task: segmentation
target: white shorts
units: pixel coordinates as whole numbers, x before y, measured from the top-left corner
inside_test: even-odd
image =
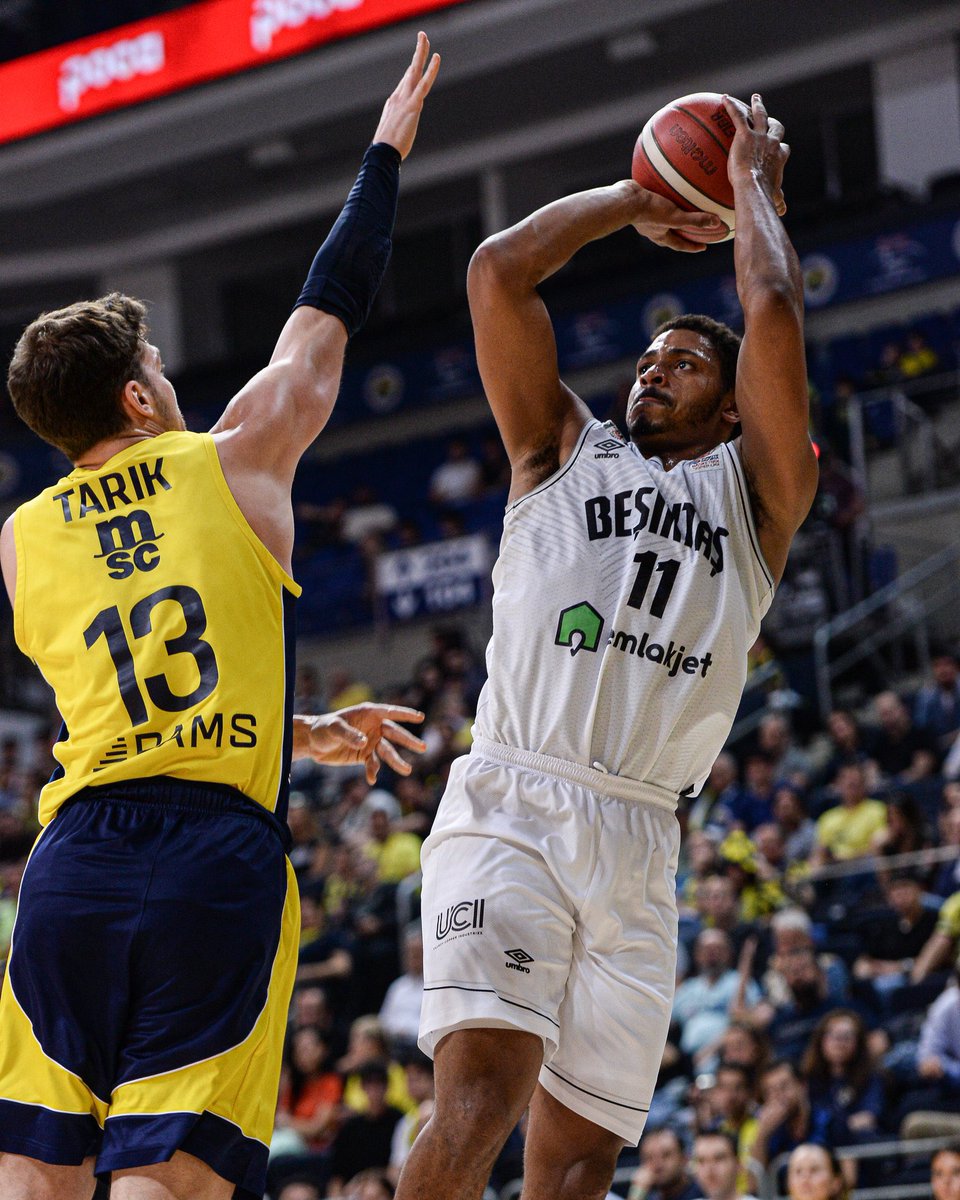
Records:
[[[545,1044],[541,1086],[574,1112],[636,1144],[641,1136],[666,1041],[674,993],[677,931],[675,888],[679,828],[671,806],[660,791],[554,759],[480,741],[468,756],[455,760],[434,827],[423,848],[424,995],[419,1045],[431,1057],[439,1041],[451,1031],[472,1027],[520,1029],[540,1036]],[[613,789],[648,797],[603,794]]]

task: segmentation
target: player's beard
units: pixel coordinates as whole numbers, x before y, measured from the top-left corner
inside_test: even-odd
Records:
[[[713,421],[723,401],[723,395],[710,399],[703,399],[686,410],[680,421],[671,422],[670,417],[676,418],[677,412],[675,405],[652,408],[640,406],[628,425],[629,436],[639,445],[647,438],[672,433],[674,429],[681,435],[684,431],[688,431],[688,439],[682,437],[678,440],[696,440],[704,427]]]

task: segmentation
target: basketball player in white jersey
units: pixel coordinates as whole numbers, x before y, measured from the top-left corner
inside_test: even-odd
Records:
[[[436,1114],[414,1146],[397,1190],[397,1200],[479,1200],[491,1166],[509,1131],[530,1105],[523,1200],[603,1200],[621,1147],[640,1138],[662,1054],[673,999],[676,926],[677,796],[698,793],[730,729],[744,683],[747,654],[816,488],[817,466],[808,435],[800,270],[782,224],[783,130],[754,95],[751,107],[725,102],[737,129],[728,163],[738,212],[734,263],[746,329],[742,340],[709,318],[688,316],[661,328],[641,355],[627,408],[628,440],[593,419],[586,405],[560,381],[551,321],[535,289],[586,243],[630,225],[657,243],[678,250],[698,249],[684,235],[712,241],[724,232],[705,214],[687,214],[630,181],[566,197],[481,245],[471,264],[468,285],[480,371],[511,462],[512,484],[494,581],[494,628],[471,754],[455,762],[433,832],[424,847],[425,990],[420,1045],[436,1058]]]

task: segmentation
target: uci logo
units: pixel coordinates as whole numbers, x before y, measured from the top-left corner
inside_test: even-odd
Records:
[[[436,940],[441,941],[451,933],[462,933],[467,930],[482,930],[483,925],[485,901],[482,897],[469,901],[465,901],[449,906],[446,911],[438,915],[436,925]]]
[[[99,540],[101,553],[93,557],[106,559],[109,577],[116,579],[128,578],[135,570],[147,572],[152,570],[158,565],[160,556],[157,541],[165,535],[155,533],[150,515],[144,510],[135,510],[127,514],[97,523],[96,528]]]

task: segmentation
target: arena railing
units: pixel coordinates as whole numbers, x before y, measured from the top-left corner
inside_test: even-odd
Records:
[[[955,1135],[910,1139],[900,1139],[869,1145],[837,1148],[836,1153],[840,1159],[868,1160],[872,1158],[896,1158],[907,1161],[917,1158],[927,1160],[937,1150],[955,1141]],[[930,1194],[929,1182],[922,1181],[867,1188],[856,1188],[851,1193],[851,1200],[927,1200]],[[767,1169],[758,1186],[759,1200],[779,1200],[777,1178],[781,1170],[789,1160],[789,1153],[776,1158]],[[497,1194],[489,1187],[482,1200],[517,1200],[522,1190],[523,1177],[509,1181]],[[623,1185],[629,1185],[638,1168],[635,1164],[616,1168],[611,1186],[619,1194],[626,1194]]]
[[[866,1161],[872,1159],[929,1160],[935,1151],[955,1142],[955,1133],[941,1136],[910,1139],[899,1139],[858,1146],[835,1147],[835,1152],[840,1160]],[[881,1186],[854,1188],[851,1192],[851,1200],[926,1200],[931,1194],[928,1180]],[[759,1200],[779,1200],[778,1177],[789,1161],[790,1153],[784,1153],[776,1158],[768,1167],[758,1187]]]
[[[924,401],[936,400],[939,406],[942,400],[955,404],[960,397],[960,370],[951,370],[857,393],[848,401],[847,414],[851,465],[866,494],[871,491],[870,458],[887,451],[899,467],[901,495],[926,492],[957,481],[957,446],[951,444],[939,431],[933,414],[924,407]],[[882,447],[877,450],[867,449],[871,434],[879,438]]]
[[[917,669],[927,670],[930,660],[930,623],[934,613],[956,604],[960,558],[960,543],[945,547],[856,605],[825,623],[815,631],[813,644],[818,703],[821,718],[826,721],[833,706],[833,685],[836,678],[886,647],[900,648],[903,641],[913,641]],[[832,646],[844,634],[852,644],[840,654],[831,654]]]

